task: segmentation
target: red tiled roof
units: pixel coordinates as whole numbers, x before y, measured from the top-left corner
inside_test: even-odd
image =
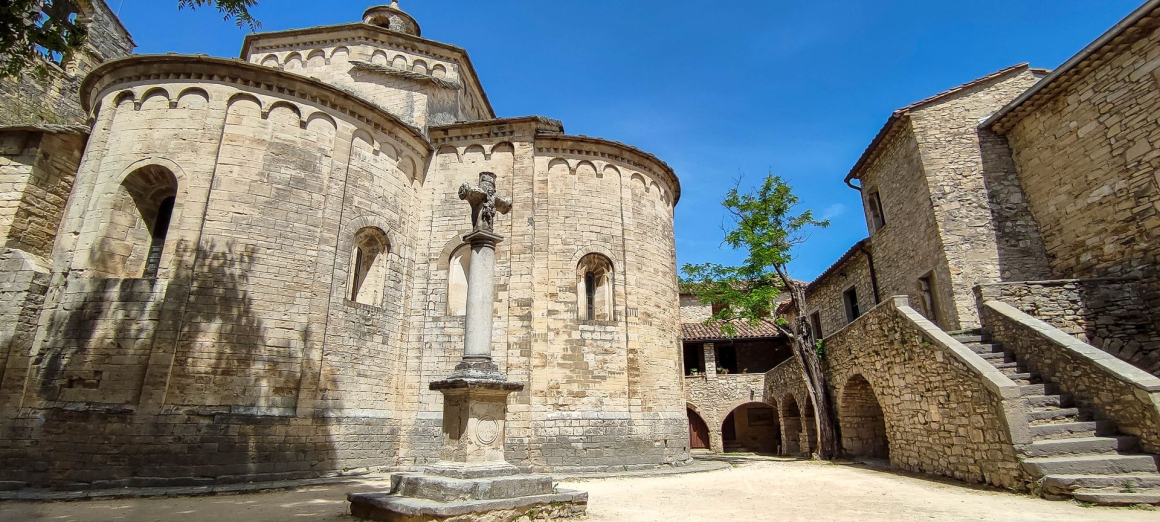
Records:
[[[756,338],[770,338],[782,336],[783,334],[772,321],[765,320],[751,325],[742,321],[734,322],[734,335],[731,337],[725,334],[720,326],[711,326],[700,323],[682,323],[681,328],[683,340],[751,339]]]

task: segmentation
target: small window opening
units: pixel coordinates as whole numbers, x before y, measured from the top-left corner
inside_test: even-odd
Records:
[[[611,262],[601,254],[588,254],[582,258],[577,268],[576,290],[577,300],[577,318],[581,320],[594,321],[614,321],[613,292],[613,271]]]
[[[885,219],[878,191],[874,191],[868,195],[868,204],[873,231],[876,231],[885,225]]]
[[[170,223],[175,202],[175,197],[171,196],[164,199],[159,206],[157,215],[152,233],[152,237],[143,274],[143,278],[156,278],[158,272],[168,230]]]
[[[595,304],[596,292],[595,273],[590,271],[585,273],[585,283],[587,307],[586,314],[586,318],[589,320],[595,320]]]
[[[810,324],[812,328],[815,340],[819,340],[823,338],[823,334],[821,325],[820,312],[815,312],[810,315]]]
[[[348,296],[351,301],[372,306],[380,306],[387,278],[387,260],[390,248],[388,239],[383,231],[374,227],[368,227],[359,230],[354,237],[354,244],[352,251],[350,282],[348,287],[350,291]]]
[[[856,290],[853,286],[843,293],[843,297],[847,319],[847,322],[852,322],[861,315]]]
[[[929,273],[918,280],[923,315],[939,326],[939,315],[937,307],[937,301],[934,284],[933,274]]]

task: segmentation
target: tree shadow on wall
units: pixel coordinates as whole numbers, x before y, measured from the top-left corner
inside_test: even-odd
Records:
[[[38,467],[49,473],[34,482],[115,480],[114,485],[190,485],[313,477],[332,470],[336,452],[327,421],[295,417],[309,326],[302,326],[290,338],[270,339],[269,320],[294,314],[293,310],[281,311],[266,289],[250,281],[252,272],[262,269],[255,246],[211,241],[193,248],[184,240],[175,246],[173,277],[167,280],[69,278],[59,309],[52,313],[42,353],[36,356],[34,369],[38,395],[51,406],[33,437],[38,439],[45,464]],[[81,438],[100,444],[98,459],[67,458]],[[163,399],[159,415],[136,406]],[[157,362],[171,354],[174,360],[167,368]]]

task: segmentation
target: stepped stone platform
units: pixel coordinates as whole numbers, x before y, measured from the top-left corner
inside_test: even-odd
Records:
[[[481,520],[505,522],[525,517],[532,520],[551,520],[583,517],[586,512],[588,493],[572,490],[556,490],[550,477],[541,475],[515,475],[469,479],[462,479],[417,473],[405,473],[392,475],[392,486],[389,493],[350,493],[347,497],[351,505],[351,514],[358,518],[392,522]]]

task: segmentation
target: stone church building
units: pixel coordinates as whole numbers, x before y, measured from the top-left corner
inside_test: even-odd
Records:
[[[63,63],[57,73],[63,92],[78,81],[79,107],[44,109],[60,121],[5,121],[0,128],[0,421],[0,484],[83,487],[183,484],[318,476],[378,467],[406,468],[435,461],[441,438],[441,396],[426,385],[450,373],[462,350],[469,251],[460,238],[471,229],[470,214],[455,190],[484,171],[496,173],[498,191],[515,202],[495,227],[505,238],[496,252],[494,359],[508,376],[528,385],[510,398],[508,460],[527,470],[586,470],[683,464],[689,460],[686,408],[682,397],[678,297],[672,216],[681,188],[671,168],[653,155],[622,143],[566,134],[561,123],[541,117],[499,118],[465,50],[421,37],[420,25],[396,5],[372,7],[356,23],[248,35],[238,59],[175,55],[129,56],[133,43],[102,1],[94,1],[86,63]],[[29,96],[2,97],[7,106]]]

